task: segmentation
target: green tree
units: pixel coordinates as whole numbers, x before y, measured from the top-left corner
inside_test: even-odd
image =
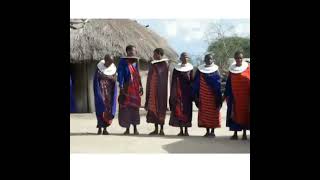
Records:
[[[216,59],[215,63],[219,66],[219,70],[224,77],[227,74],[230,63],[229,58],[233,58],[234,53],[238,50],[242,50],[244,53],[244,58],[250,58],[250,38],[248,37],[240,37],[235,33],[235,29],[233,25],[221,23],[219,22],[215,22],[210,25],[207,30],[205,34],[205,38],[208,43],[207,53],[211,53],[215,54],[215,59]]]
[[[209,46],[207,50],[208,53],[213,53],[215,54],[216,64],[220,67],[222,72],[227,71],[227,70],[230,64],[229,59],[233,57],[234,53],[238,50],[242,50],[244,54],[244,58],[250,58],[250,40],[249,38],[239,37],[233,36],[235,37],[225,37],[221,38],[216,41],[212,42]]]

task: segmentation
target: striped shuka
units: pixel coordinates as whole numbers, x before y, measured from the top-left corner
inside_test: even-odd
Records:
[[[198,121],[198,125],[199,127],[212,128],[216,128],[221,127],[221,121],[220,110],[217,106],[215,102],[216,100],[216,96],[214,92],[210,86],[207,83],[205,79],[205,74],[204,74],[200,72],[200,81],[199,100],[199,104]]]

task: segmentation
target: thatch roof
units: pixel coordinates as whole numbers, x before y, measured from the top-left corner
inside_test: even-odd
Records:
[[[160,47],[164,49],[166,57],[175,61],[178,57],[178,54],[169,46],[165,39],[161,37],[151,30],[133,20],[123,19],[91,19],[85,22],[81,20],[70,20],[70,62],[75,63],[89,61],[97,61],[103,59],[106,53],[116,56],[120,56],[125,55],[125,47],[130,44],[137,46],[138,56],[145,60],[149,60],[152,57],[154,49]]]

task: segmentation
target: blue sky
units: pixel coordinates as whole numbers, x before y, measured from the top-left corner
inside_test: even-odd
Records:
[[[250,19],[222,19],[218,20],[214,19],[137,19],[138,23],[145,25],[149,25],[150,30],[151,29],[167,40],[170,46],[179,54],[184,51],[188,52],[191,55],[202,55],[205,53],[208,46],[208,43],[206,34],[210,28],[214,23],[218,23],[224,27],[228,27],[233,26],[227,35],[228,36],[235,34],[239,36],[246,37],[250,37]]]

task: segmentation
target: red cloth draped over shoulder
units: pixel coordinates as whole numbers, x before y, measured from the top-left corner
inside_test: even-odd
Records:
[[[139,84],[140,78],[140,77],[139,73],[132,64],[128,63],[129,70],[131,74],[131,80],[128,82],[127,87],[127,93],[124,95],[126,96],[125,100],[123,104],[120,105],[123,107],[132,107],[139,108],[141,105],[141,98],[139,94],[140,82]]]
[[[248,66],[248,67],[244,72],[236,74],[232,73],[231,74],[231,81],[232,91],[234,98],[234,121],[239,124],[246,127],[249,127],[250,121],[250,66]]]
[[[215,100],[215,96],[214,92],[210,86],[208,85],[206,81],[203,73],[201,73],[200,76],[200,90],[199,95],[200,101],[199,105],[200,105],[198,114],[199,118],[198,126],[201,127],[212,128],[216,128],[221,127],[221,122],[220,111],[216,106]]]

